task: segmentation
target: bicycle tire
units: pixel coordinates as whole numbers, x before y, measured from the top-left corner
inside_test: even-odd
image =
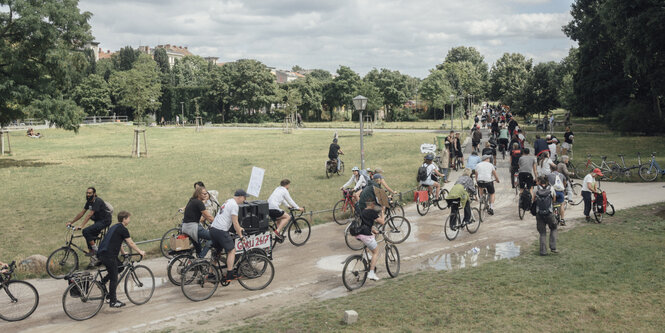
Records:
[[[368,263],[363,259],[361,255],[352,255],[346,259],[343,269],[342,276],[343,283],[347,290],[352,291],[359,288],[363,286],[367,278],[368,270]]]
[[[195,302],[209,299],[215,292],[220,282],[221,278],[218,269],[206,261],[200,261],[194,263],[186,268],[181,275],[181,290],[188,299]]]
[[[642,165],[639,169],[639,175],[642,180],[648,182],[655,181],[658,175],[657,169],[654,167],[650,165]]]
[[[155,280],[153,272],[147,267],[143,265],[136,265],[129,271],[125,277],[124,288],[125,286],[125,293],[130,302],[136,305],[141,305],[146,303],[150,300],[154,293],[155,287]]]
[[[518,202],[518,215],[521,221],[522,219],[523,221],[526,210],[521,208],[521,195],[520,198]]]
[[[177,228],[172,228],[167,231],[162,237],[160,241],[160,249],[161,253],[164,257],[168,259],[172,259],[174,256],[170,254],[169,253],[174,249],[171,249],[170,242],[170,238],[174,236],[176,237],[181,234],[180,229],[180,228],[175,227]]]
[[[404,210],[403,206],[399,203],[395,203],[391,209],[392,213],[391,216],[400,216],[404,217]]]
[[[348,247],[352,250],[356,251],[361,250],[364,246],[364,244],[354,236],[350,234],[349,229],[345,230],[345,242]]]
[[[422,216],[425,216],[428,212],[430,207],[430,203],[429,199],[426,201],[420,202],[419,200],[416,205],[418,214]]]
[[[255,254],[250,254],[241,259],[241,260],[238,264],[238,281],[244,289],[253,290],[261,290],[267,287],[272,282],[275,273],[273,264],[266,256]],[[257,282],[257,286],[253,284]]]
[[[411,226],[409,220],[402,216],[391,216],[385,223],[384,232],[384,236],[387,241],[394,244],[398,244],[403,242],[409,237],[411,230]]]
[[[344,174],[344,162],[342,161],[340,161],[340,169],[335,172],[340,176]]]
[[[606,214],[609,216],[614,216],[615,212],[615,209],[613,205],[609,202],[607,202],[606,210]]]
[[[334,205],[333,210],[333,219],[336,223],[340,225],[344,225],[350,222],[351,218],[354,214],[353,209],[353,204],[350,204],[346,210],[347,211],[343,211],[346,201],[345,199],[341,199]]]
[[[607,161],[609,162],[606,162],[607,167],[602,169],[602,171],[605,175],[606,180],[615,180],[619,175],[618,169],[620,168],[616,162],[612,161]]]
[[[453,231],[451,224],[452,217],[454,216],[453,213],[450,213],[444,224],[444,233],[446,237],[449,241],[453,241],[457,236],[459,233],[459,227],[456,227]]]
[[[449,193],[447,189],[442,189],[440,192],[438,200],[435,204],[440,210],[444,210],[448,208],[448,205],[446,200],[445,199],[448,195]]]
[[[299,217],[294,220],[288,227],[288,233],[289,241],[295,246],[302,246],[307,242],[310,237],[311,233],[311,227],[309,222],[304,218]]]
[[[194,256],[191,254],[182,254],[176,256],[169,261],[167,268],[167,275],[170,282],[176,286],[180,286],[181,276],[182,273],[185,268],[193,262]]]
[[[106,293],[105,290],[99,281],[92,281],[87,283],[87,287],[86,290],[81,290],[77,284],[72,284],[67,287],[62,298],[63,309],[67,316],[74,320],[81,321],[89,319],[95,316],[100,311],[106,297]],[[79,294],[85,294],[88,296],[73,296],[70,291],[74,288],[79,289]]]
[[[331,173],[330,167],[328,162],[326,162],[325,168],[326,174],[326,178],[330,178],[332,171]]]
[[[593,207],[592,211],[593,210],[594,217],[597,223],[602,223],[603,217],[603,213],[598,212],[598,211],[596,207],[595,208],[596,204],[595,202],[592,202]]]
[[[17,280],[11,280],[0,286],[0,319],[11,322],[23,320],[31,315],[36,309],[39,303],[39,295],[35,287],[31,284],[25,281]]]
[[[396,246],[392,244],[386,244],[385,249],[385,259],[386,269],[390,277],[394,278],[398,276],[400,269],[400,257],[399,252]]]
[[[573,194],[571,205],[575,206],[580,204],[583,200],[583,198],[581,194],[582,192],[582,184],[576,183],[571,186]]]
[[[471,217],[469,222],[466,226],[468,232],[472,234],[477,232],[482,221],[480,218],[480,210],[477,208],[472,208],[471,211]]]
[[[55,279],[61,279],[77,270],[79,266],[79,261],[77,253],[72,248],[64,246],[51,253],[48,258],[46,264],[46,270],[49,276]]]

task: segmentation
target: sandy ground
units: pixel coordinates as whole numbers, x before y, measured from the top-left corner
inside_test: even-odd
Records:
[[[164,328],[203,330],[213,330],[251,320],[283,308],[318,300],[341,297],[351,294],[343,286],[341,279],[342,262],[348,256],[355,253],[346,246],[343,237],[344,226],[329,223],[313,227],[310,240],[303,247],[294,247],[290,243],[278,244],[274,252],[275,278],[266,289],[259,291],[248,291],[235,282],[226,287],[219,287],[213,297],[204,302],[191,302],[183,296],[181,289],[170,284],[166,276],[167,259],[161,258],[148,260],[143,263],[151,268],[157,280],[157,287],[151,300],[146,305],[136,306],[127,301],[121,286],[118,290],[119,298],[128,304],[123,308],[114,310],[105,305],[97,316],[84,322],[76,322],[67,317],[62,308],[62,296],[67,284],[62,280],[45,279],[31,280],[40,293],[40,305],[32,316],[18,323],[0,323],[3,332],[129,332],[159,330]],[[430,269],[451,269],[480,264],[487,261],[513,257],[520,254],[533,255],[532,251],[525,252],[523,247],[538,238],[534,218],[528,214],[520,221],[517,214],[517,198],[510,186],[508,167],[509,159],[503,160],[499,157],[498,170],[501,182],[497,187],[495,215],[486,217],[475,235],[462,230],[456,240],[448,242],[443,232],[443,224],[450,211],[432,207],[425,217],[418,216],[414,205],[405,207],[405,214],[412,224],[412,232],[408,240],[398,246],[401,256],[401,274]],[[661,183],[602,183],[616,209],[621,209],[662,201],[664,190]],[[376,282],[368,281],[363,288],[391,282],[381,261],[378,274],[383,280]],[[568,209],[567,219],[581,217],[583,206],[579,205]],[[574,228],[578,223],[569,223],[563,230]],[[456,179],[459,173],[451,173],[451,179]],[[565,255],[566,249],[562,247],[560,255]]]

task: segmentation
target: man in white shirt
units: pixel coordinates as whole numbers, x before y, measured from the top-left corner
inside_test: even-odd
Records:
[[[492,156],[488,155],[484,155],[481,162],[477,164],[475,168],[478,185],[480,192],[481,197],[484,190],[487,190],[489,194],[489,214],[493,216],[493,205],[495,198],[495,191],[493,183],[494,179],[498,183],[500,182],[497,174],[495,166],[490,162]]]
[[[290,207],[304,212],[304,208],[300,208],[293,200],[290,195],[288,190],[290,185],[290,179],[284,179],[280,182],[280,186],[275,189],[268,199],[269,209],[269,216],[275,221],[277,226],[276,235],[280,243],[283,241],[282,230],[290,218],[289,214],[281,210],[280,207],[283,204]]]
[[[438,167],[433,162],[433,158],[434,158],[433,154],[429,153],[425,156],[423,163],[421,167],[427,167],[427,178],[419,182],[419,185],[426,186],[430,194],[431,194],[432,185],[435,190],[435,195],[434,197],[436,201],[439,197],[440,185],[437,180],[436,182],[433,176],[443,177],[443,174],[438,171]]]
[[[592,193],[598,193],[597,185],[595,179],[598,177],[602,177],[604,176],[599,168],[595,168],[592,172],[586,175],[583,180],[582,188],[581,193],[583,198],[584,204],[584,213],[586,222],[590,222],[591,219],[590,216],[592,200]]]
[[[209,231],[214,247],[219,250],[224,249],[227,253],[227,263],[228,271],[224,281],[228,282],[237,278],[235,270],[231,269],[235,262],[235,242],[229,232],[232,225],[237,234],[242,236],[244,230],[240,225],[238,219],[239,205],[245,202],[247,194],[243,189],[237,189],[233,198],[229,199],[223,204],[212,223]]]

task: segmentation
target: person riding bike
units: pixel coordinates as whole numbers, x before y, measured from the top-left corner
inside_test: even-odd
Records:
[[[547,143],[546,140],[541,138],[539,134],[534,137],[536,138],[533,144],[534,152],[535,156],[539,156],[544,152],[549,152],[549,148]]]
[[[510,176],[512,189],[513,188],[519,184],[515,184],[513,175],[517,172],[518,172],[519,166],[519,160],[522,155],[522,150],[519,144],[519,143],[516,142],[512,144],[512,146],[510,152],[511,165],[510,166]]]
[[[284,204],[289,207],[302,211],[304,211],[304,208],[300,208],[291,197],[289,193],[289,189],[291,181],[288,179],[284,179],[280,182],[280,186],[276,188],[268,198],[269,210],[269,215],[275,222],[277,227],[275,233],[277,239],[280,243],[284,240],[284,236],[282,234],[282,230],[290,219],[290,215],[280,209],[280,205]]]
[[[234,239],[230,232],[232,227],[236,234],[242,236],[245,230],[240,226],[238,218],[239,210],[239,205],[245,202],[247,194],[244,190],[239,189],[234,192],[234,197],[227,200],[220,209],[220,211],[216,216],[210,228],[210,233],[213,245],[218,251],[225,250],[227,254],[226,262],[228,270],[224,279],[227,283],[237,278],[237,274],[233,269],[235,262],[235,256],[236,252]]]
[[[353,199],[354,203],[357,202],[360,193],[359,191],[363,189],[366,185],[365,177],[362,176],[358,167],[354,166],[352,169],[352,176],[340,189],[346,188],[353,184],[352,190],[353,192]]]
[[[473,151],[478,151],[478,147],[482,138],[482,134],[479,128],[475,127],[472,130],[472,143]]]
[[[421,167],[425,167],[427,171],[426,172],[426,179],[419,182],[419,185],[427,187],[429,193],[431,194],[433,186],[435,190],[434,200],[438,200],[439,195],[440,191],[440,185],[437,177],[443,177],[444,175],[438,171],[438,167],[433,162],[434,154],[428,153],[425,157],[423,163]]]
[[[475,174],[475,168],[477,164],[481,162],[481,159],[477,152],[473,151],[469,157],[466,164],[466,167],[470,169],[472,173],[472,175]]]
[[[339,171],[341,167],[341,162],[339,158],[340,153],[342,155],[344,154],[339,145],[337,144],[338,140],[337,138],[334,138],[332,143],[330,144],[329,149],[328,158],[332,161],[336,161],[337,165],[337,170]]]
[[[491,164],[492,162],[495,166],[496,164],[496,145],[495,141],[493,137],[491,137],[485,144],[483,149],[481,153],[481,156],[490,156],[492,157]],[[494,141],[494,144],[491,143]]]
[[[489,197],[489,209],[488,211],[490,215],[494,215],[493,209],[493,205],[495,198],[495,194],[494,181],[500,183],[496,170],[495,166],[490,162],[491,157],[488,155],[484,155],[482,158],[482,162],[477,164],[475,169],[476,171],[476,176],[480,195],[482,195],[484,190],[487,190]]]
[[[507,151],[509,148],[509,136],[508,129],[504,127],[502,127],[499,132],[499,136],[498,140],[499,148],[500,151]]]
[[[451,189],[446,198],[447,201],[450,201],[454,199],[460,199],[460,208],[463,208],[464,211],[463,216],[463,223],[468,223],[471,217],[470,197],[475,194],[475,186],[473,180],[470,176],[471,176],[471,170],[467,168],[468,169],[464,169],[463,174],[458,179]],[[459,221],[455,221],[455,225],[459,223]]]
[[[375,200],[366,201],[366,208],[360,213],[361,221],[361,225],[360,232],[355,237],[365,245],[369,250],[371,254],[370,266],[370,270],[367,277],[372,280],[377,281],[380,279],[375,273],[375,269],[379,256],[379,249],[375,237],[378,232],[373,226],[375,222],[383,225],[385,222],[384,212],[379,206],[377,210]]]
[[[533,197],[532,189],[534,185],[534,175],[537,175],[537,168],[536,157],[530,154],[529,148],[524,148],[522,156],[518,159],[518,167],[519,177],[518,175],[520,190],[520,194],[525,190],[523,189],[528,189],[531,194],[531,197]]]
[[[89,211],[82,223],[77,229],[83,229],[82,233],[86,241],[86,244],[89,250],[86,256],[95,257],[97,249],[95,245],[95,241],[99,235],[103,230],[111,225],[112,219],[111,212],[104,200],[97,196],[95,187],[89,187],[86,191],[86,202],[82,211],[77,214],[71,221],[66,224],[67,226],[71,226],[85,215],[86,211]],[[93,220],[94,224],[86,228],[84,228],[89,220]]]
[[[205,221],[212,222],[214,218],[213,217],[205,206],[204,201],[208,199],[209,195],[205,187],[197,186],[192,196],[184,209],[184,214],[181,227],[182,233],[188,235],[191,239],[199,258],[205,257],[210,247],[209,243],[202,247],[200,242],[203,240],[211,240],[210,235],[208,230],[199,223]]]

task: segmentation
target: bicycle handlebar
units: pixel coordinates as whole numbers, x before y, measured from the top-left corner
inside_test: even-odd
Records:
[[[131,257],[139,256],[139,260],[136,261],[138,262],[142,261],[143,257],[143,255],[136,253],[132,253],[128,254],[122,254],[123,258],[128,259]]]

